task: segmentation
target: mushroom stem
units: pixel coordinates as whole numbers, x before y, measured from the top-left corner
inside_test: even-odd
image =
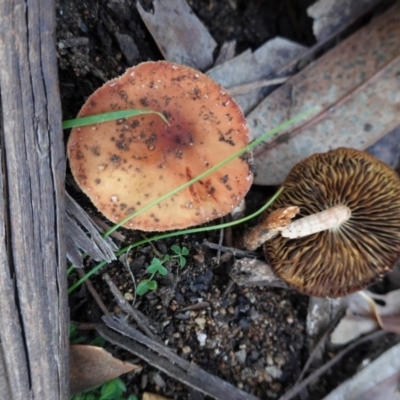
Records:
[[[291,239],[299,238],[330,229],[337,229],[351,217],[351,210],[346,205],[336,205],[321,212],[307,216],[292,222],[281,231],[282,238],[283,237]]]

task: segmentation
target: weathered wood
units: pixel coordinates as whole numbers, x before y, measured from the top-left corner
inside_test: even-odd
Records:
[[[0,137],[2,168],[0,183],[0,333],[4,367],[11,399],[31,399],[50,400],[68,398],[68,322],[64,217],[64,184],[65,162],[61,123],[61,108],[59,95],[55,43],[55,0],[0,0],[0,82],[3,122]]]
[[[115,317],[104,316],[103,320],[110,329],[104,326],[100,325],[96,328],[97,332],[106,340],[138,356],[154,367],[194,389],[217,400],[260,400],[259,398],[238,388],[218,377],[208,373],[195,364],[180,357],[166,346],[149,338],[131,326]]]
[[[99,231],[100,230],[88,215],[70,195],[66,192],[66,219],[67,257],[72,264],[76,267],[83,267],[83,258],[79,249],[81,249],[88,255],[97,261],[101,261],[105,260],[110,262],[116,259],[114,252],[118,249],[110,237],[103,238]]]

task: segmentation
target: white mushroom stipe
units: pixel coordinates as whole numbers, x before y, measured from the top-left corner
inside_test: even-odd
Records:
[[[281,235],[286,238],[293,239],[299,238],[330,229],[337,229],[350,218],[351,212],[350,208],[344,205],[336,205],[321,212],[307,216],[292,222],[282,230]]]

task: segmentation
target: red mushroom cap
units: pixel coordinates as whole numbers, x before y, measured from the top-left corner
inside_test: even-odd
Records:
[[[71,170],[78,184],[102,213],[113,222],[118,222],[149,203],[193,178],[245,146],[249,139],[249,129],[241,109],[223,88],[206,75],[189,67],[166,62],[146,62],[127,70],[122,76],[107,83],[91,95],[79,113],[79,117],[126,109],[145,109],[161,112],[168,118],[169,126],[157,115],[150,114],[72,129],[67,146]],[[252,175],[246,156],[234,160],[202,180],[148,210],[124,225],[128,228],[149,231],[160,231],[178,229],[200,224],[229,213],[244,197],[252,183]]]

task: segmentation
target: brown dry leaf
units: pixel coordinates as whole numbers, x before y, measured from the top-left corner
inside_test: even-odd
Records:
[[[136,365],[118,360],[102,348],[88,345],[70,345],[70,393],[75,394],[79,393],[108,381],[133,370],[139,368]]]
[[[400,81],[398,74],[400,67],[400,2],[395,5],[344,41],[292,78],[266,98],[248,117],[252,138],[256,138],[279,124],[300,113],[315,107],[319,108],[308,121],[300,123],[292,130],[275,135],[264,145],[255,151],[256,184],[267,185],[275,185],[281,183],[292,167],[301,160],[314,153],[318,153],[339,147],[350,147],[363,150],[400,124]]]
[[[144,392],[142,398],[142,400],[171,400],[168,398],[164,397],[157,394],[146,392]]]
[[[364,334],[380,328],[386,331],[400,334],[400,289],[381,295],[366,291],[358,292],[347,297],[347,307],[346,314],[331,335],[331,342],[334,344],[344,344]]]
[[[171,62],[187,65],[200,70],[204,70],[213,63],[213,52],[217,45],[215,41],[208,31],[201,22],[195,15],[185,0],[153,0],[154,13],[146,12],[138,0],[137,8],[145,24],[152,35],[165,59]]]

